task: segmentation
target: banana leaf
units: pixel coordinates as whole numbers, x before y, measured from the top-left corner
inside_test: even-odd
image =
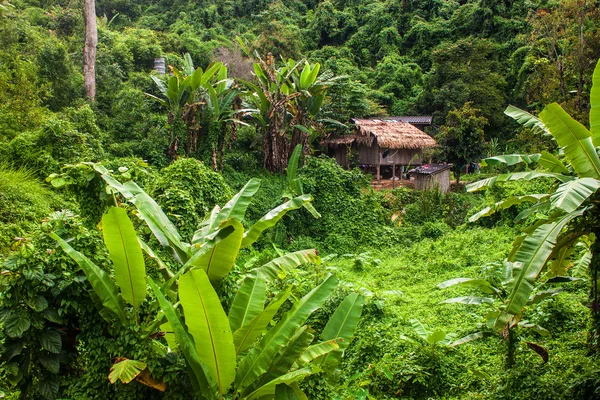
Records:
[[[211,400],[215,398],[215,394],[217,390],[217,385],[210,373],[208,366],[201,361],[195,347],[194,341],[186,329],[175,308],[165,297],[154,281],[149,276],[148,282],[155,295],[159,305],[173,329],[173,333],[180,349],[186,360],[188,368],[191,373],[189,375],[195,388],[206,398]]]
[[[95,293],[101,301],[104,306],[117,316],[120,322],[124,325],[127,321],[124,304],[119,294],[117,286],[112,280],[109,275],[82,254],[75,250],[65,241],[52,231],[49,236],[54,239],[73,260],[76,261],[85,274]]]
[[[223,207],[219,213],[217,218],[214,223],[215,227],[221,222],[232,218],[242,222],[247,209],[253,197],[260,187],[261,182],[260,179],[253,178]]]
[[[504,113],[510,117],[514,119],[520,124],[537,132],[547,136],[550,135],[550,131],[548,129],[540,119],[529,113],[523,110],[511,105],[510,105],[505,109]]]
[[[493,298],[480,297],[474,296],[462,296],[448,299],[441,302],[443,304],[451,304],[456,303],[470,305],[476,305],[487,304],[493,306],[494,302]]]
[[[205,252],[199,257],[195,257],[195,261],[191,264],[196,268],[204,269],[210,280],[214,282],[221,280],[227,275],[233,266],[238,255],[244,232],[244,227],[237,219],[232,219],[222,224],[222,229],[233,228],[232,232],[213,246],[209,251]]]
[[[548,172],[528,171],[526,172],[518,172],[499,175],[474,182],[466,186],[467,192],[472,192],[487,188],[492,186],[498,182],[501,182],[517,180],[529,180],[546,177],[556,179],[562,182],[566,182],[575,179],[572,177],[555,173]]]
[[[196,351],[200,360],[207,366],[211,375],[216,382],[221,396],[226,393],[235,377],[236,359],[233,338],[226,315],[221,305],[220,300],[204,270],[198,269],[193,269],[184,274],[179,280],[179,298],[184,311],[185,321],[189,332],[192,336],[196,345]]]
[[[438,288],[443,289],[456,285],[463,285],[474,286],[486,293],[499,295],[500,294],[499,290],[492,286],[488,281],[480,279],[470,278],[455,278],[443,282],[437,285]]]
[[[530,235],[525,238],[519,248],[514,257],[514,261],[522,264],[522,269],[515,278],[512,290],[509,295],[504,309],[506,313],[516,316],[520,315],[521,311],[528,301],[534,287],[535,280],[548,260],[548,258],[552,253],[558,237],[564,227],[572,220],[582,215],[585,210],[581,210],[566,215],[557,221],[541,225]],[[501,315],[498,319],[496,326],[497,330],[501,328],[507,320],[506,316]]]
[[[507,166],[511,166],[520,163],[524,163],[528,164],[535,163],[540,159],[541,155],[539,154],[532,154],[528,155],[520,154],[509,154],[507,155],[502,155],[485,158],[483,162],[490,166],[493,166],[502,164]]]
[[[173,273],[170,269],[161,259],[143,240],[138,237],[138,241],[141,248],[147,255],[151,259],[155,261],[164,279],[167,280],[173,277]]]
[[[287,300],[291,293],[291,287],[286,290],[279,293],[264,310],[235,331],[233,336],[237,355],[241,354],[252,345],[255,340],[263,333],[283,303]]]
[[[274,396],[274,400],[308,400],[307,396],[301,391],[297,383],[293,383],[290,385],[284,384],[280,384],[276,386],[276,388]]]
[[[333,339],[315,344],[308,347],[297,361],[297,365],[301,367],[309,363],[314,360],[324,356],[330,353],[339,349],[340,347],[337,340]]]
[[[111,207],[108,211],[102,218],[102,222],[104,241],[109,252],[109,257],[113,263],[115,279],[117,284],[121,290],[121,294],[126,302],[134,306],[135,310],[145,300],[146,294],[146,273],[143,253],[138,241],[137,235],[132,223],[127,215],[127,211],[123,208]]]
[[[546,151],[542,151],[541,156],[538,161],[540,165],[546,168],[551,172],[559,173],[564,174],[568,174],[570,172],[562,162],[562,161],[552,154]]]
[[[317,373],[321,370],[317,367],[313,366],[303,368],[290,372],[271,381],[261,387],[248,395],[244,400],[250,400],[259,399],[266,396],[271,396],[275,394],[275,390],[278,385],[283,384],[290,384],[301,381],[308,376]]]
[[[501,210],[506,209],[524,202],[538,202],[547,198],[550,194],[529,194],[531,195],[517,196],[512,196],[502,201],[496,203],[492,206],[486,207],[469,218],[469,222],[474,222],[483,217],[489,216]]]
[[[271,261],[256,269],[258,273],[263,275],[269,279],[277,279],[281,274],[285,274],[290,272],[298,266],[312,262],[318,262],[320,259],[316,250],[312,249],[307,250],[302,250],[295,252],[286,254]]]
[[[238,390],[247,387],[257,378],[261,375],[266,372],[272,360],[282,347],[286,345],[294,334],[298,326],[303,324],[305,320],[325,302],[337,285],[337,281],[333,276],[329,276],[322,284],[315,288],[295,304],[284,316],[279,323],[269,330],[263,337],[258,346],[254,347],[241,361],[239,365],[236,377],[236,386]]]
[[[234,332],[257,316],[262,313],[266,299],[266,280],[260,275],[255,274],[245,277],[236,294],[229,311],[228,317],[231,330]]]
[[[555,102],[546,106],[539,116],[551,132],[560,147],[564,148],[564,153],[576,173],[581,177],[588,177],[600,179],[600,160],[593,144],[591,134],[583,125],[576,121],[564,111],[562,107]]]
[[[350,293],[342,302],[330,318],[321,334],[321,339],[327,341],[341,339],[338,343],[338,348],[324,356],[320,361],[320,365],[327,371],[336,368],[340,361],[344,352],[351,342],[360,319],[364,302],[364,297],[356,293]]]
[[[575,211],[578,208],[600,188],[600,181],[592,178],[582,178],[567,182],[562,183],[550,197],[550,201],[553,207],[561,209],[568,213]]]
[[[244,238],[242,242],[242,248],[246,247],[254,243],[259,237],[263,231],[274,226],[288,211],[295,210],[301,207],[312,200],[312,195],[302,195],[290,200],[272,210],[258,221],[244,234]]]

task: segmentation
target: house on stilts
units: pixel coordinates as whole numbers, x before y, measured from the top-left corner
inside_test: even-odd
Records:
[[[389,117],[378,119],[354,119],[355,131],[350,135],[326,139],[321,143],[328,148],[329,155],[335,158],[338,163],[344,167],[349,167],[351,159],[358,161],[359,168],[371,173],[379,180],[383,178],[389,179],[403,176],[407,166],[417,166],[422,165],[423,149],[437,146],[436,141],[425,132],[405,120],[417,119],[423,127],[431,123],[431,117]]]

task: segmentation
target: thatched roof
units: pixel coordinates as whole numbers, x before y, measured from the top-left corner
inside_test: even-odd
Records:
[[[385,117],[385,120],[398,121],[406,122],[411,124],[420,125],[431,125],[433,117],[431,116],[393,116],[389,117]]]
[[[325,140],[322,144],[332,147],[337,147],[343,145],[349,145],[354,142],[372,147],[375,142],[382,148],[397,149],[420,149],[432,147],[437,145],[436,141],[424,132],[412,125],[408,123],[400,121],[387,121],[376,119],[353,119],[357,129],[354,134],[342,137]]]

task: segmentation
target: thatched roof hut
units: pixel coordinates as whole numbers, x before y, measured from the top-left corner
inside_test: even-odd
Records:
[[[422,165],[422,149],[433,147],[437,145],[436,141],[426,133],[409,123],[397,120],[373,119],[354,119],[355,129],[354,134],[325,140],[321,143],[328,147],[332,156],[343,166],[349,166],[348,155],[349,151],[356,151],[359,156],[359,164],[366,168],[373,166],[379,171],[381,165],[397,166],[416,165]]]

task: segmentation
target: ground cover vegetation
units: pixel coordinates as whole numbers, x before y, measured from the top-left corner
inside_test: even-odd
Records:
[[[13,0],[0,3],[0,397],[11,399],[307,399],[469,398],[528,399],[599,398],[598,225],[596,190],[600,187],[599,135],[600,77],[597,3],[584,0],[534,1],[205,1],[197,2],[96,0],[97,43],[94,85],[84,73],[83,43],[93,43],[83,3],[59,1]],[[455,163],[453,191],[371,190],[370,177],[357,169],[344,170],[319,147],[326,136],[348,134],[350,118],[408,114],[434,116],[431,133],[442,146],[426,157]],[[480,174],[464,175],[462,167],[485,157]],[[153,70],[158,57],[165,57],[166,75]]]

